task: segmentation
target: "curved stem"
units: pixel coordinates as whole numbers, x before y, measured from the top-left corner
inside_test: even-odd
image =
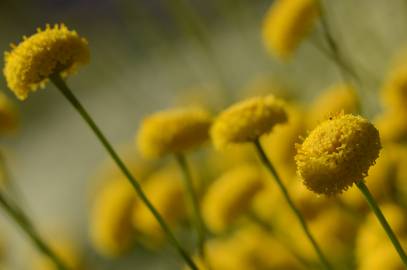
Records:
[[[268,158],[261,145],[258,138],[254,143],[257,151],[259,155],[261,161],[264,165],[269,171],[272,175],[281,191],[285,199],[294,213],[298,219],[306,235],[311,243],[319,258],[325,269],[330,270],[332,269],[328,261],[315,240],[310,231],[304,218],[299,210],[295,205],[290,196],[289,193],[271,162]]]
[[[198,249],[199,253],[203,260],[205,260],[205,246],[206,236],[205,238],[206,231],[201,212],[200,207],[199,200],[193,184],[191,173],[187,163],[186,158],[184,154],[177,154],[176,157],[177,162],[179,165],[183,174],[184,185],[189,197],[192,206],[192,210],[193,218],[197,232],[198,245]]]
[[[194,270],[199,270],[189,255],[182,247],[163,218],[150,201],[146,195],[138,181],[133,176],[122,160],[120,158],[109,142],[96,124],[77,98],[73,94],[59,74],[55,74],[50,77],[50,79],[61,93],[65,97],[81,116],[91,129],[119,168],[129,181],[142,201],[150,211],[155,218],[166,235],[169,241],[174,247],[190,268]]]
[[[367,201],[371,209],[374,213],[385,231],[388,237],[391,241],[393,245],[406,267],[407,267],[407,256],[394,232],[393,231],[390,226],[375,200],[369,190],[365,184],[363,180],[358,182],[357,181],[356,185],[362,193]]]
[[[39,250],[41,252],[51,260],[59,270],[67,270],[69,269],[62,261],[43,240],[39,235],[25,214],[18,208],[10,202],[2,192],[0,192],[0,204],[7,213],[20,227],[24,231]]]

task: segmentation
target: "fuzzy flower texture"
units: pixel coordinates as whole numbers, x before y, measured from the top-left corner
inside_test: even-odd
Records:
[[[144,119],[137,135],[136,140],[140,153],[147,158],[157,158],[169,154],[175,154],[190,150],[204,143],[209,137],[209,128],[212,122],[212,117],[208,112],[200,108],[179,108],[175,109],[158,112]]]
[[[215,147],[219,149],[231,144],[236,144],[254,141],[264,134],[269,133],[275,125],[287,122],[287,115],[282,102],[271,95],[263,97],[255,97],[238,103],[230,107],[220,114],[214,123],[211,129],[211,136]]]
[[[48,78],[55,73],[60,73],[63,77],[76,71],[79,66],[85,64],[89,61],[89,53],[88,44],[86,40],[78,35],[75,31],[70,31],[64,24],[52,26],[47,25],[45,30],[38,29],[37,33],[23,40],[18,46],[11,44],[12,50],[5,53],[5,66],[3,71],[9,88],[13,91],[18,98],[22,100],[26,99],[30,91],[34,91],[44,86]]]
[[[297,154],[295,158],[297,165],[298,173],[308,188],[313,191],[319,194],[333,195],[344,191],[355,183],[364,179],[367,175],[369,167],[373,165],[378,157],[381,146],[378,130],[367,120],[361,117],[342,113],[323,122],[312,131],[302,144],[297,146],[298,150]]]

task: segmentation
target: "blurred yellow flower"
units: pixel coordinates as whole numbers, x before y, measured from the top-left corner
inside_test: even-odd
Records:
[[[298,106],[294,104],[287,104],[286,109],[288,116],[288,122],[285,124],[276,126],[272,133],[262,137],[262,145],[268,157],[276,167],[278,167],[283,179],[295,179],[295,162],[294,157],[296,152],[295,143],[301,143],[300,136],[305,135],[304,111]],[[286,171],[290,171],[289,175],[285,174]]]
[[[139,130],[136,138],[138,147],[142,155],[146,157],[153,158],[159,157],[167,154],[184,152],[200,145],[208,139],[209,135],[208,131],[212,121],[210,114],[206,111],[200,108],[184,108],[182,109],[173,109],[156,113],[144,119]]]
[[[134,191],[130,184],[125,179],[119,178],[108,181],[96,197],[91,210],[90,228],[90,232],[92,243],[95,249],[101,254],[108,257],[115,257],[123,254],[131,248],[135,234],[132,223],[132,213],[136,198]]]
[[[382,92],[383,102],[387,109],[391,109],[395,108],[406,109],[407,99],[407,66],[405,62],[406,56],[402,57],[404,61],[400,63],[395,64],[389,73],[384,85]]]
[[[331,87],[325,91],[311,104],[310,109],[308,115],[308,127],[313,128],[322,121],[330,116],[341,112],[342,111],[345,113],[357,113],[358,111],[359,102],[358,98],[356,94],[356,90],[351,85],[343,84],[336,84]]]
[[[219,115],[212,126],[211,131],[212,140],[216,148],[220,149],[228,145],[254,141],[262,135],[270,132],[275,125],[287,122],[287,115],[282,102],[277,100],[273,95],[262,97],[256,97],[248,99],[233,105],[222,112]]]
[[[369,255],[365,257],[360,259],[357,263],[358,267],[357,270],[384,270],[382,269],[391,270],[404,270],[405,266],[397,253],[391,243],[384,241],[380,246],[373,250],[369,249]],[[407,238],[403,238],[405,239],[400,239],[402,247],[403,246],[405,250],[407,247]]]
[[[0,92],[0,134],[2,134],[15,131],[17,129],[19,120],[19,115],[16,107],[14,103],[2,92]]]
[[[359,229],[358,235],[356,241],[356,258],[361,261],[372,259],[372,253],[379,248],[389,242],[387,240],[387,236],[381,227],[373,213],[370,213],[367,217],[365,221]],[[393,203],[389,203],[380,206],[382,211],[394,232],[399,239],[407,240],[407,218],[405,209]],[[393,247],[391,248],[398,258],[398,262],[402,263]],[[404,247],[407,243],[402,241]]]
[[[356,182],[363,180],[367,175],[369,167],[373,165],[379,154],[381,147],[379,134],[376,128],[367,120],[359,116],[355,116],[350,114],[340,114],[323,122],[315,128],[298,148],[297,154],[295,158],[297,165],[297,171],[306,186],[311,190],[319,194],[333,195],[342,192],[351,186]]]
[[[215,180],[209,188],[203,199],[202,206],[202,212],[203,218],[208,228],[215,233],[220,233],[227,229],[236,219],[250,207],[254,197],[265,185],[264,177],[262,170],[258,166],[254,165],[245,164],[228,171]]]
[[[64,238],[59,235],[58,238],[54,238],[50,242],[49,240],[50,246],[53,250],[61,259],[66,265],[71,270],[81,270],[85,269],[83,263],[83,258],[80,251],[76,245],[70,241]],[[32,269],[39,270],[58,270],[53,261],[46,257],[41,254],[37,254],[33,259],[32,264]]]
[[[303,39],[312,28],[319,14],[319,0],[275,0],[266,15],[263,23],[262,32],[263,40],[266,48],[269,52],[282,59],[286,59],[290,57]]]
[[[153,205],[161,215],[168,225],[175,226],[186,216],[186,209],[184,193],[184,189],[179,171],[174,167],[166,167],[155,172],[147,178],[143,184],[144,191]],[[159,224],[150,211],[144,204],[137,203],[133,209],[132,214],[132,218],[133,226],[142,234],[148,237],[149,241],[154,241],[150,243],[149,248],[162,242],[164,235]]]
[[[5,66],[3,71],[9,88],[15,93],[18,98],[22,100],[26,99],[30,91],[34,91],[43,86],[49,77],[55,73],[59,73],[64,76],[75,72],[80,65],[86,64],[89,60],[89,51],[87,41],[83,38],[79,37],[75,31],[71,31],[63,24],[51,27],[48,24],[44,30],[38,29],[37,33],[27,38],[18,45],[12,45],[12,50],[5,53]]]
[[[379,115],[374,121],[380,133],[380,136],[383,142],[388,142],[403,143],[407,141],[407,109],[398,107],[394,107],[389,110]]]

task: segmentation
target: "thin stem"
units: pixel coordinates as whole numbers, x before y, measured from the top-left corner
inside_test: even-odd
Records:
[[[34,228],[32,224],[28,219],[26,215],[18,208],[13,205],[6,197],[1,191],[0,193],[0,204],[7,213],[20,227],[24,231],[39,250],[41,252],[51,260],[59,270],[67,270],[69,269],[55,253],[51,249],[42,239]]]
[[[187,163],[186,158],[184,154],[178,154],[175,156],[183,174],[183,178],[186,191],[187,191],[192,208],[192,212],[193,218],[197,232],[198,246],[198,250],[201,257],[205,262],[205,251],[206,231],[202,216],[198,197],[193,184],[191,172]]]
[[[312,245],[325,269],[331,270],[332,268],[311,233],[304,218],[301,213],[295,205],[290,196],[288,192],[277,172],[271,162],[268,158],[261,145],[259,140],[257,139],[254,143],[257,151],[259,155],[261,161],[273,176],[285,199],[294,213],[298,219],[305,233]]]
[[[50,79],[62,94],[70,103],[73,106],[83,119],[89,126],[116,164],[129,181],[135,190],[141,200],[151,212],[159,224],[166,235],[169,241],[174,247],[190,268],[194,270],[199,270],[189,255],[182,247],[160,214],[147,197],[140,184],[133,176],[122,160],[120,158],[109,142],[94,121],[69,88],[59,74],[55,74],[50,77]]]
[[[385,231],[388,237],[391,241],[393,245],[398,253],[405,266],[407,266],[407,256],[404,250],[395,234],[391,228],[385,217],[379,207],[374,198],[365,184],[363,180],[358,182],[357,181],[356,185],[362,193],[367,201],[371,209],[374,213]]]

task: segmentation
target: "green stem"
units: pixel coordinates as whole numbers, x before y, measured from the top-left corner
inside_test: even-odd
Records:
[[[141,200],[151,212],[159,224],[166,235],[169,241],[174,247],[190,268],[194,270],[199,270],[189,255],[182,247],[160,214],[147,197],[138,181],[134,177],[103,134],[92,118],[74,95],[65,82],[58,73],[53,75],[49,77],[50,79],[62,94],[78,112],[83,119],[89,126],[119,168],[129,181],[135,190]]]
[[[183,174],[184,185],[189,197],[190,202],[191,202],[193,218],[197,232],[198,246],[198,250],[201,257],[205,260],[205,244],[206,238],[205,236],[206,232],[201,212],[200,207],[199,200],[193,184],[191,173],[186,160],[185,155],[181,154],[177,154],[176,157],[177,162],[179,165]]]
[[[271,162],[268,158],[261,145],[258,138],[254,143],[257,151],[259,155],[261,161],[273,176],[285,199],[294,213],[298,219],[305,233],[312,245],[325,269],[330,270],[332,268],[311,233],[304,218],[299,210],[295,205],[290,196],[289,193]]]
[[[35,245],[39,250],[41,252],[51,260],[59,270],[67,270],[69,269],[55,253],[51,249],[42,239],[32,225],[25,214],[11,203],[1,191],[0,194],[0,204],[7,213],[20,227],[29,237]]]
[[[391,241],[393,245],[398,253],[401,259],[407,268],[407,256],[395,234],[391,228],[385,217],[379,207],[363,180],[358,182],[357,181],[356,185],[362,193],[367,201],[371,209],[374,213],[385,231],[388,237]]]

